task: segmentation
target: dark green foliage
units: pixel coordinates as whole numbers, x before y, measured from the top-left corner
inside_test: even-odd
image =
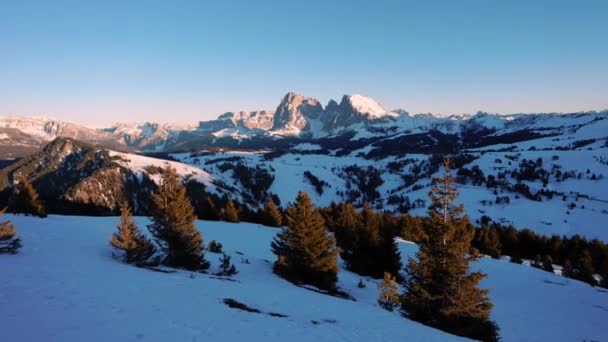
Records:
[[[540,255],[536,255],[535,259],[534,260],[531,264],[532,267],[542,269],[543,267],[543,266]]]
[[[5,222],[0,221],[0,254],[8,253],[9,254],[16,254],[21,246],[22,248],[21,240],[16,236],[16,232],[14,226],[10,220]],[[2,209],[0,212],[0,219],[4,213],[5,213],[6,209]]]
[[[589,252],[586,250],[580,254],[576,260],[575,265],[575,270],[574,275],[575,273],[574,279],[575,278],[593,285],[596,285],[597,283],[593,276],[594,270],[593,261]]]
[[[474,244],[478,249],[482,253],[490,256],[494,258],[500,257],[502,249],[502,247],[498,233],[496,229],[492,228],[488,228],[488,226],[484,226],[480,229],[476,230],[476,235],[474,240]]]
[[[37,192],[30,182],[25,179],[21,179],[18,184],[15,185],[14,196],[11,207],[11,212],[41,217],[46,217],[46,211],[41,201]]]
[[[131,216],[132,214],[129,207],[126,203],[121,206],[121,221],[117,226],[117,230],[111,237],[109,243],[115,248],[124,252],[123,260],[128,263],[133,263],[144,262],[150,258],[155,252],[155,248],[151,241],[141,234],[136,224],[132,220]]]
[[[570,278],[573,278],[574,276],[574,272],[572,264],[570,260],[568,259],[566,259],[563,264],[562,269],[562,276]]]
[[[314,186],[316,192],[320,195],[322,195],[324,191],[324,187],[329,187],[329,184],[319,179],[313,174],[309,171],[308,170],[304,172],[304,178],[310,182],[310,184]]]
[[[207,248],[209,252],[214,253],[223,253],[222,249],[223,247],[221,243],[215,240],[211,240],[213,241],[210,241]]]
[[[215,203],[218,201],[217,196],[209,193],[205,190],[205,185],[193,180],[189,180],[186,184],[187,195],[190,199],[193,207],[199,219],[216,221],[220,219],[220,214]]]
[[[488,320],[492,305],[488,298],[488,291],[477,287],[480,281],[486,276],[478,272],[470,272],[470,263],[478,257],[474,254],[470,254],[474,231],[470,228],[467,217],[462,215],[464,208],[453,204],[458,195],[451,176],[449,159],[444,161],[445,175],[436,179],[429,196],[432,204],[429,208],[429,218],[423,222],[417,260],[410,258],[406,269],[409,277],[406,287],[407,291],[402,298],[402,307],[410,318],[431,326],[459,335],[491,341],[498,339],[498,330],[496,325]]]
[[[528,229],[518,230],[512,226],[502,226],[496,223],[492,223],[489,228],[490,231],[496,231],[502,250],[502,254],[511,256],[513,262],[521,263],[522,258],[536,260],[537,256],[543,256],[537,264],[539,268],[543,268],[543,258],[550,257],[553,263],[564,266],[567,260],[573,269],[565,275],[595,285],[596,281],[590,274],[602,274],[602,269],[608,270],[608,245],[602,241],[595,239],[590,241],[578,235],[574,235],[570,237],[555,235],[549,237],[540,235]],[[487,243],[482,243],[480,228],[472,245],[483,253],[487,248]]]
[[[228,222],[236,223],[240,222],[239,212],[235,204],[232,200],[228,198],[226,201],[225,206],[223,212],[223,219]]]
[[[542,267],[545,271],[553,273],[554,271],[553,264],[553,260],[550,255],[545,255],[543,258],[542,263]]]
[[[203,251],[203,239],[201,233],[195,228],[194,223],[196,217],[185,188],[180,182],[176,171],[168,165],[163,173],[162,179],[157,191],[152,194],[153,209],[152,214],[152,223],[147,227],[165,254],[164,264],[175,267],[181,267],[192,270],[202,270],[208,268],[209,264],[204,258]]]
[[[220,264],[219,269],[216,275],[223,276],[232,276],[238,274],[238,270],[236,269],[235,265],[231,263],[231,258],[228,254],[224,253],[223,253],[221,258],[220,259]]]
[[[267,226],[276,227],[281,227],[283,224],[283,215],[280,211],[276,206],[272,198],[269,197],[266,201],[263,211],[262,223]]]
[[[297,197],[296,202],[287,209],[286,216],[286,226],[271,243],[273,253],[277,255],[277,260],[274,265],[275,272],[289,281],[314,285],[322,289],[335,290],[338,268],[336,260],[339,252],[336,246],[335,239],[326,229],[323,218],[314,206],[306,193],[300,192]]]
[[[381,214],[375,213],[367,203],[360,213],[350,203],[340,203],[325,211],[329,229],[335,233],[337,243],[341,250],[341,256],[345,263],[347,269],[362,275],[378,278],[382,278],[385,272],[397,275],[402,266],[400,254],[394,239],[399,230],[398,223],[392,222],[389,216],[385,217]]]

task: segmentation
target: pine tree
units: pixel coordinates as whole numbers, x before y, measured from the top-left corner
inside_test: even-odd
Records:
[[[542,261],[540,255],[536,255],[535,259],[534,260],[531,264],[532,267],[542,269],[543,267]]]
[[[229,198],[226,201],[225,207],[223,213],[224,220],[230,222],[236,223],[240,222],[239,213],[234,202]]]
[[[179,181],[179,177],[173,168],[167,166],[164,170],[158,190],[152,194],[152,223],[147,227],[165,254],[164,264],[175,267],[181,267],[192,270],[201,270],[209,267],[209,263],[204,259],[202,234],[195,228],[194,223],[196,217],[185,188]]]
[[[569,259],[565,259],[562,268],[562,276],[569,278],[573,278],[574,277],[574,273],[572,264],[570,260]]]
[[[275,272],[290,281],[310,284],[326,290],[335,290],[338,269],[337,262],[338,250],[335,243],[335,238],[328,233],[321,215],[315,208],[309,196],[304,192],[300,192],[297,197],[296,202],[287,209],[286,216],[286,225],[272,242],[271,246],[273,252],[278,258],[274,265]]]
[[[204,198],[201,205],[201,209],[200,218],[206,220],[216,221],[220,220],[220,216],[217,208],[212,198],[208,196]]]
[[[266,201],[263,211],[263,224],[267,226],[276,227],[281,227],[283,223],[283,215],[276,206],[273,200],[269,197]]]
[[[410,318],[455,334],[485,341],[498,340],[498,327],[488,320],[492,305],[488,298],[488,291],[477,287],[484,274],[477,272],[470,272],[470,263],[478,257],[470,254],[474,231],[469,228],[468,218],[463,216],[464,208],[461,204],[457,207],[454,203],[458,195],[451,173],[450,162],[447,158],[444,162],[444,173],[442,177],[437,177],[429,195],[431,202],[429,209],[429,216],[422,224],[422,236],[417,254],[417,260],[410,258],[406,269],[409,276],[402,302],[402,307]]]
[[[124,203],[121,207],[121,222],[117,226],[118,231],[113,234],[110,239],[110,244],[117,249],[124,252],[124,261],[128,263],[134,263],[143,262],[149,259],[155,252],[155,248],[151,241],[141,234],[137,226],[131,217],[132,213],[127,203]]]
[[[223,253],[221,258],[220,259],[220,264],[219,269],[216,275],[223,276],[230,276],[238,274],[238,272],[235,266],[231,262],[231,258],[228,254],[224,253]]]
[[[46,212],[37,192],[30,182],[25,179],[21,179],[15,188],[16,193],[12,205],[12,212],[41,217],[47,217]]]
[[[542,261],[542,267],[545,271],[553,273],[554,271],[553,264],[553,260],[551,256],[549,255],[545,255]]]
[[[592,285],[596,285],[597,283],[594,277],[594,270],[593,261],[590,253],[586,248],[580,254],[576,261],[575,265],[576,271],[576,278],[580,280],[588,283]]]
[[[8,253],[9,254],[17,254],[18,250],[22,246],[20,238],[16,237],[16,232],[14,226],[10,220],[4,222],[0,221],[0,254]],[[5,214],[6,209],[2,209],[0,212],[0,218]]]
[[[378,284],[379,297],[378,302],[380,306],[389,311],[393,311],[399,304],[399,295],[398,293],[399,289],[395,277],[391,276],[391,274],[385,271],[383,281]]]

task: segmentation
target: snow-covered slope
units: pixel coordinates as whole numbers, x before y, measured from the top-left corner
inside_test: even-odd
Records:
[[[464,204],[473,222],[478,223],[486,216],[495,222],[513,225],[519,229],[528,228],[542,234],[579,235],[608,241],[608,230],[605,224],[608,214],[608,140],[607,120],[596,120],[557,137],[544,137],[514,144],[500,144],[470,150],[465,154],[451,154],[458,158],[468,158],[453,171],[459,179],[460,202]],[[318,206],[327,206],[333,201],[348,201],[360,205],[367,200],[378,210],[407,211],[415,215],[426,215],[427,196],[432,178],[442,171],[440,155],[412,153],[398,153],[394,155],[368,157],[379,143],[368,145],[344,155],[315,144],[294,144],[288,152],[274,155],[263,152],[247,153],[236,151],[212,152],[201,154],[174,154],[177,159],[205,170],[224,183],[239,188],[243,186],[222,163],[242,164],[252,168],[263,168],[275,177],[267,193],[277,195],[283,206],[294,201],[299,189],[308,192]],[[306,175],[307,171],[324,184],[320,192]]]
[[[247,223],[235,224],[217,222],[197,221],[197,226],[207,241],[219,240],[240,271],[231,282],[213,276],[182,271],[167,274],[146,270],[123,264],[112,258],[112,251],[107,240],[119,218],[68,217],[56,216],[43,219],[9,216],[14,222],[23,240],[24,246],[18,255],[0,255],[0,268],[4,276],[0,282],[0,325],[3,341],[101,341],[306,341],[454,341],[462,339],[405,319],[398,313],[390,313],[377,306],[376,280],[363,278],[366,288],[357,288],[360,277],[341,268],[339,275],[339,286],[352,295],[356,301],[335,298],[295,286],[272,273],[273,256],[268,245],[278,230]],[[504,341],[602,341],[608,339],[604,323],[608,318],[608,294],[580,282],[559,277],[540,270],[493,259],[482,259],[474,266],[489,275],[480,286],[490,289],[490,297],[495,306],[490,317],[498,322]],[[252,313],[230,308],[222,303],[228,297],[265,313]],[[415,245],[401,243],[403,260],[415,252]],[[212,262],[211,273],[217,269],[219,254],[206,253],[207,258]],[[144,231],[148,218],[136,218],[137,222]],[[275,317],[266,313],[282,314],[287,317]]]
[[[356,297],[357,301],[340,299],[295,286],[272,273],[270,242],[277,230],[249,224],[234,224],[198,221],[197,225],[207,241],[214,239],[221,242],[240,272],[232,282],[209,275],[181,271],[169,274],[154,272],[123,264],[112,258],[112,250],[107,242],[117,217],[96,218],[52,216],[45,220],[17,217],[14,221],[23,238],[24,247],[19,254],[12,256],[0,255],[0,268],[6,277],[0,283],[0,325],[3,341],[81,342],[136,341],[336,341],[454,341],[463,340],[384,311],[376,305],[375,281],[367,280],[367,289],[356,288],[359,278],[347,272],[341,274],[339,283]],[[229,308],[222,301],[228,297],[264,312],[280,314],[287,317],[276,317]],[[207,258],[213,263],[210,272],[217,271],[219,255],[208,253]],[[147,219],[137,218],[138,222],[143,229]],[[249,264],[241,263],[240,258],[249,260]]]

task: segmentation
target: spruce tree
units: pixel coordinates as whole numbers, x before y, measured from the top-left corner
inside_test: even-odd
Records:
[[[590,252],[585,248],[580,254],[576,260],[575,266],[576,270],[576,278],[580,280],[588,283],[592,285],[598,284],[594,277],[594,270],[593,261]]]
[[[150,258],[155,253],[155,248],[151,241],[143,235],[131,217],[132,213],[127,203],[124,203],[121,207],[121,222],[117,226],[117,231],[110,237],[110,244],[115,248],[124,252],[123,260],[128,263],[134,263],[143,262]]]
[[[554,272],[553,261],[552,257],[549,255],[545,255],[542,261],[542,267],[545,271],[553,273]]]
[[[563,263],[562,270],[562,276],[569,278],[573,278],[574,277],[574,273],[572,264],[570,260],[569,259],[565,259]]]
[[[14,189],[16,191],[12,206],[12,212],[41,217],[47,217],[46,212],[37,192],[30,182],[25,179],[21,179]]]
[[[11,254],[16,254],[21,246],[22,248],[21,240],[17,236],[14,226],[10,220],[4,222],[0,221],[0,254],[6,253]],[[5,214],[6,209],[2,209],[0,212],[0,218]]]
[[[296,202],[287,209],[286,216],[286,225],[271,243],[273,253],[277,255],[277,260],[274,265],[275,272],[289,281],[314,285],[322,289],[335,290],[338,269],[337,262],[338,250],[336,246],[335,239],[326,229],[323,218],[313,205],[309,196],[304,192],[300,192],[297,197]]]
[[[221,258],[218,260],[220,260],[220,264],[219,269],[216,275],[223,276],[230,276],[238,274],[238,270],[236,269],[235,265],[231,263],[231,258],[228,254],[224,253],[223,253]]]
[[[217,208],[213,200],[210,196],[208,196],[203,199],[201,206],[201,209],[200,218],[206,220],[216,221],[220,220],[220,216]]]
[[[267,226],[276,227],[281,227],[283,223],[283,215],[276,206],[273,200],[269,197],[266,201],[264,206],[263,213],[263,224]]]
[[[224,220],[230,222],[236,223],[240,222],[239,213],[234,202],[229,198],[226,201],[225,207],[223,212]]]
[[[410,318],[455,334],[485,341],[493,341],[498,339],[498,327],[488,319],[492,306],[488,298],[488,290],[478,289],[478,283],[486,276],[478,272],[470,272],[470,263],[479,256],[470,254],[474,232],[469,226],[468,216],[463,216],[464,207],[453,203],[459,197],[451,174],[450,159],[444,159],[444,176],[436,178],[429,194],[431,204],[428,211],[429,217],[424,220],[421,229],[422,233],[416,260],[410,257],[406,270],[409,276],[406,286],[406,292],[402,298],[402,307]]]
[[[395,277],[391,276],[391,274],[385,271],[383,281],[378,284],[379,297],[378,302],[380,306],[389,311],[393,311],[399,304],[399,295],[398,293],[399,289]]]
[[[181,267],[191,270],[202,270],[209,267],[209,263],[204,259],[202,234],[195,228],[194,223],[196,217],[194,210],[186,193],[185,187],[180,183],[179,176],[173,168],[167,166],[164,170],[158,189],[152,195],[152,223],[147,227],[165,255],[164,264],[174,267]]]

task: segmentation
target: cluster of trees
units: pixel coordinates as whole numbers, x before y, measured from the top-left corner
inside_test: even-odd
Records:
[[[226,196],[222,198],[210,193],[206,192],[203,186],[199,183],[191,181],[185,184],[188,195],[198,218],[204,220],[217,221],[219,220],[236,223],[243,221],[267,225],[268,226],[281,227],[283,219],[283,213],[277,205],[278,200],[275,195],[266,197],[264,207],[258,210],[253,210],[246,206]]]
[[[174,169],[167,167],[163,172],[162,178],[157,190],[151,196],[153,205],[151,223],[147,227],[150,233],[154,239],[162,254],[159,261],[168,266],[177,267],[193,270],[203,270],[209,267],[209,263],[204,257],[204,245],[202,234],[195,228],[194,223],[196,216],[186,192],[186,188],[181,184],[179,177]],[[121,211],[121,223],[117,226],[117,230],[110,239],[110,245],[124,252],[124,262],[144,264],[156,253],[156,246],[141,233],[136,225],[131,219],[131,211],[125,203]]]
[[[348,202],[355,203],[373,202],[380,198],[380,194],[377,189],[385,182],[381,176],[382,172],[378,169],[372,166],[362,167],[355,165],[350,165],[341,169],[338,175],[346,180],[346,190],[345,194],[348,199]]]
[[[444,163],[445,175],[437,179],[429,196],[432,204],[429,209],[429,218],[421,221],[423,225],[408,233],[419,242],[420,249],[415,259],[410,258],[406,267],[407,277],[404,282],[406,292],[399,296],[397,283],[401,267],[400,256],[393,238],[399,230],[410,228],[415,222],[407,216],[397,218],[391,215],[375,213],[367,204],[360,213],[349,203],[335,204],[322,210],[316,209],[306,193],[299,193],[295,203],[288,208],[286,214],[286,226],[272,242],[271,247],[277,258],[273,268],[276,273],[292,282],[310,284],[329,291],[337,291],[337,257],[340,253],[348,269],[360,274],[384,279],[377,287],[380,293],[378,302],[385,309],[392,310],[398,307],[410,318],[457,335],[488,341],[499,340],[498,327],[489,317],[492,306],[488,298],[488,291],[478,288],[478,283],[486,276],[478,272],[471,272],[469,265],[478,257],[471,245],[475,232],[467,217],[462,215],[464,208],[453,204],[457,194],[450,173],[450,161]]]
[[[571,237],[555,235],[549,237],[537,234],[529,229],[518,230],[512,226],[503,226],[497,223],[493,223],[476,230],[473,246],[481,252],[496,258],[502,255],[509,255],[513,262],[521,263],[523,259],[533,260],[532,265],[553,272],[553,264],[562,265],[562,275],[568,277],[587,282],[592,285],[600,285],[608,288],[608,244],[597,239],[589,240],[577,235]],[[599,274],[603,280],[598,283],[594,275]]]
[[[321,210],[329,231],[333,232],[341,252],[341,256],[345,263],[346,268],[358,274],[375,278],[382,278],[384,273],[388,272],[393,275],[397,275],[402,266],[400,254],[394,237],[399,234],[401,222],[395,216],[382,214],[375,211],[366,203],[360,213],[352,204],[343,202],[338,204],[334,204]]]
[[[324,191],[324,187],[330,187],[330,185],[326,182],[322,180],[321,180],[309,171],[308,170],[303,173],[305,179],[314,187],[316,192],[320,195],[322,195]]]

